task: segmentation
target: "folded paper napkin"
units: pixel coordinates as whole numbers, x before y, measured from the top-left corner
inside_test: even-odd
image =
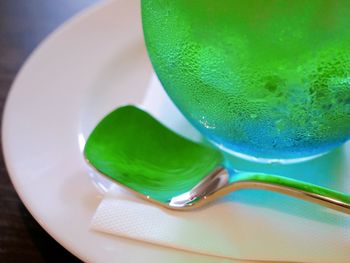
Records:
[[[173,211],[155,206],[139,199],[129,194],[117,187],[112,187],[99,206],[92,220],[91,229],[119,236],[169,247],[204,254],[236,259],[303,262],[350,262],[350,219],[339,213],[327,213],[327,209],[322,211],[325,215],[322,220],[309,217],[302,217],[300,213],[280,211],[269,208],[257,206],[241,202],[242,198],[237,195],[240,202],[224,199],[204,208],[185,212]],[[288,206],[293,203],[307,210],[307,205],[291,200],[280,204]],[[317,213],[317,209],[310,207],[309,208]]]
[[[170,210],[158,207],[131,195],[117,186],[112,186],[99,206],[92,220],[91,229],[114,235],[165,246],[213,256],[237,259],[260,260],[283,262],[350,262],[350,216],[329,209],[275,193],[259,190],[242,190],[232,193],[208,206],[196,210],[183,212]],[[348,161],[350,156],[350,145],[348,144],[344,149],[311,164],[306,163],[304,167],[298,166],[289,166],[279,173],[283,175],[290,175],[297,174],[296,179],[308,180],[314,183],[318,183],[350,192],[350,166]],[[164,99],[154,99],[154,94],[162,94],[159,88],[159,84],[154,78],[151,87],[152,99],[146,100],[145,106],[152,105],[155,117],[162,119],[158,112],[170,112],[173,110],[159,111],[155,110]],[[172,128],[181,130],[180,120]],[[189,131],[188,137],[199,136],[193,131]]]

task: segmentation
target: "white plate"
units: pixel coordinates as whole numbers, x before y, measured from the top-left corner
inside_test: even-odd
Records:
[[[97,262],[214,262],[212,258],[159,247],[89,231],[90,220],[101,200],[102,196],[87,173],[86,167],[81,154],[81,148],[87,135],[102,116],[119,105],[130,103],[138,103],[142,101],[151,74],[151,67],[144,47],[140,21],[139,1],[121,0],[105,2],[84,12],[63,25],[39,46],[22,68],[13,85],[7,102],[3,120],[3,146],[7,167],[17,192],[28,209],[45,230],[66,248],[84,261]],[[228,260],[215,259],[215,262],[228,262]]]
[[[144,46],[140,19],[139,0],[116,0],[103,3],[84,12],[61,27],[39,46],[22,68],[13,85],[6,106],[3,121],[3,146],[7,167],[16,189],[25,205],[39,223],[61,244],[84,261],[95,262],[230,262],[232,260],[213,258],[169,249],[89,231],[90,220],[103,196],[89,176],[81,152],[86,137],[98,121],[107,113],[118,106],[130,103],[140,103],[144,98],[152,70]],[[350,155],[350,144],[348,144],[341,163],[337,160],[337,173],[342,173],[344,178],[350,176],[350,169],[347,161]],[[298,169],[305,173],[297,173],[296,178],[308,180],[308,174],[304,167]],[[322,172],[325,181],[330,180],[333,166]],[[286,174],[295,174],[295,166],[290,166]],[[344,190],[350,188],[345,186],[343,181],[338,179]],[[245,169],[244,163],[236,163]],[[322,178],[315,177],[314,183]],[[336,183],[334,179],[329,185]],[[309,168],[313,169],[312,162]]]

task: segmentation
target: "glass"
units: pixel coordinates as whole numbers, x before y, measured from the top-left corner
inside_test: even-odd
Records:
[[[296,161],[317,156],[343,143],[350,138],[350,1],[346,0],[217,0],[142,0],[142,18],[144,34],[148,52],[157,75],[168,94],[189,121],[208,139],[222,149],[237,155],[262,161]]]

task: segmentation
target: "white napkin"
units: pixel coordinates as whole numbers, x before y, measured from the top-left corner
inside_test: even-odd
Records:
[[[172,211],[157,207],[127,193],[114,185],[107,193],[98,208],[91,222],[91,229],[102,232],[141,241],[203,254],[235,259],[300,262],[345,262],[350,262],[350,216],[285,196],[260,190],[241,190],[229,195],[207,207],[187,212]],[[342,151],[340,150],[318,161],[304,164],[284,167],[278,174],[290,175],[296,173],[295,178],[305,180],[350,192],[350,168],[348,162],[350,155],[350,144]],[[150,93],[145,102],[145,108],[149,109],[158,118],[163,119],[165,110],[160,110],[168,101],[164,105],[165,95],[161,91],[159,82],[154,78],[152,82]],[[165,124],[180,132],[187,123],[177,116],[170,121],[163,120]],[[262,170],[276,172],[279,168],[272,166],[266,168],[251,166],[250,170]],[[200,136],[195,130],[187,130],[186,136],[199,140]],[[176,109],[171,105],[167,105],[167,117],[170,113],[177,115]],[[245,166],[237,161],[237,165]],[[333,172],[337,176],[330,177]]]

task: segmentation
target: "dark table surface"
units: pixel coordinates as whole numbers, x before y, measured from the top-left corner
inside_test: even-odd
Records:
[[[15,76],[23,63],[36,46],[51,32],[59,25],[82,9],[99,1],[97,0],[0,0],[0,103],[1,117],[3,111],[4,105],[7,95]],[[22,203],[14,189],[9,178],[5,165],[3,156],[1,152],[0,159],[0,262],[34,262],[38,263],[43,262],[80,262],[45,232],[29,213]]]

